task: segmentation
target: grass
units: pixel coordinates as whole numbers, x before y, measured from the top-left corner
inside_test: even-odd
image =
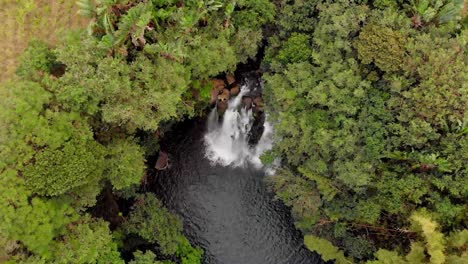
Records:
[[[53,44],[57,42],[60,31],[68,29],[84,28],[88,22],[77,14],[77,8],[74,0],[0,0],[0,14],[3,24],[0,28],[0,82],[10,78],[14,73],[18,63],[18,58],[27,46],[30,40],[35,39],[39,39],[47,42]]]

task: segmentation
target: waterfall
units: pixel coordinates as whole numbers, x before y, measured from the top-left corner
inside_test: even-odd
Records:
[[[207,131],[204,137],[206,149],[205,150],[205,156],[210,160],[213,165],[218,164],[224,166],[232,166],[237,167],[246,165],[249,163],[258,168],[263,167],[259,157],[266,151],[272,148],[273,141],[272,137],[273,131],[273,126],[265,120],[263,133],[256,147],[248,145],[248,136],[254,121],[254,117],[251,109],[248,110],[241,105],[242,96],[250,92],[248,85],[243,85],[240,92],[237,96],[230,99],[228,107],[223,116],[222,120],[219,119],[216,107],[212,110],[207,119]]]

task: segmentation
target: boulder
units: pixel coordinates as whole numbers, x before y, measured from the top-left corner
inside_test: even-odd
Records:
[[[230,95],[233,96],[235,96],[239,94],[240,90],[240,86],[239,84],[235,84],[232,88],[231,86],[230,93]]]
[[[222,92],[225,88],[225,84],[224,80],[220,79],[213,79],[212,81],[211,100],[211,104],[214,104],[218,98],[218,95],[222,93]]]
[[[253,99],[254,111],[256,113],[263,113],[264,111],[264,107],[263,98],[259,96],[257,97],[255,97],[254,101]]]
[[[261,96],[258,96],[254,98],[253,103],[256,105],[254,106],[258,106],[263,107],[264,106],[263,99]]]
[[[223,102],[227,102],[230,98],[230,91],[227,89],[223,89],[221,93],[217,96],[218,102],[220,101]]]
[[[212,104],[212,105],[216,103],[218,96],[220,92],[221,91],[218,91],[214,89],[211,91],[211,95],[210,104]]]
[[[252,108],[252,105],[253,101],[251,97],[247,96],[243,96],[242,99],[242,106],[248,110]]]
[[[228,107],[228,101],[218,101],[216,105],[218,114],[222,116]]]
[[[221,88],[221,90],[225,88],[226,85],[224,80],[220,79],[213,79],[212,82],[214,88],[217,89]]]
[[[235,83],[236,82],[235,78],[233,74],[230,73],[226,75],[226,78],[228,85],[231,85]]]
[[[169,168],[170,166],[170,161],[168,153],[161,151],[160,150],[158,158],[156,162],[155,167],[158,170],[165,170]]]

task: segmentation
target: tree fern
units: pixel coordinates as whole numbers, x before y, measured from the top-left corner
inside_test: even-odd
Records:
[[[93,19],[90,23],[88,29],[88,33],[92,36],[95,32],[95,28],[99,31],[103,31],[107,34],[112,34],[115,32],[114,25],[117,18],[113,13],[112,9],[117,5],[124,5],[128,3],[128,0],[78,0],[76,3],[79,9],[78,13],[82,15]]]
[[[182,41],[170,42],[164,42],[160,41],[160,42],[154,44],[146,45],[144,51],[149,54],[154,55],[152,54],[157,54],[165,58],[176,61],[180,62],[184,60],[187,56],[186,50],[181,42]]]
[[[412,9],[415,16],[422,18],[423,22],[430,23],[432,22],[441,24],[462,19],[461,18],[461,10],[463,9],[464,1],[462,0],[417,0],[412,2]]]
[[[464,5],[464,1],[462,0],[451,0],[441,8],[438,15],[438,19],[440,23],[447,23],[454,20],[460,20],[461,18],[461,10],[463,9]]]
[[[121,18],[118,25],[118,29],[115,34],[116,38],[115,45],[119,45],[124,43],[129,37],[134,45],[137,46],[143,45],[147,42],[144,38],[144,33],[147,26],[152,18],[152,4],[141,3],[136,6],[131,8],[126,15]]]

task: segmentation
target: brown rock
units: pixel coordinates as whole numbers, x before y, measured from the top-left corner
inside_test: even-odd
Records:
[[[257,97],[253,100],[254,108],[254,112],[256,113],[260,113],[264,111],[264,105],[262,97],[259,96]]]
[[[262,97],[258,96],[253,100],[253,102],[255,105],[256,106],[262,106],[262,107],[264,106]]]
[[[161,151],[160,150],[159,154],[155,167],[158,170],[165,170],[170,167],[170,162],[168,153]]]
[[[243,107],[247,109],[247,110],[251,109],[253,101],[251,97],[245,96],[243,97],[242,98],[242,103]]]
[[[213,87],[211,91],[211,104],[214,104],[218,98],[218,95],[222,93],[222,92],[225,88],[225,84],[224,80],[218,79],[213,79],[212,81],[212,85]]]
[[[214,89],[211,92],[211,96],[210,103],[212,104],[216,103],[218,96],[220,92]]]
[[[224,114],[224,113],[228,107],[228,101],[218,101],[216,107],[217,105],[217,110],[220,115]]]
[[[235,84],[230,90],[230,94],[231,96],[235,96],[239,94],[240,90],[240,86],[239,84]]]
[[[214,88],[217,89],[221,89],[221,90],[225,88],[226,84],[225,86],[225,81],[221,79],[213,79],[212,82]]]
[[[221,94],[219,94],[217,98],[219,103],[219,101],[223,102],[227,102],[230,98],[230,93],[228,89],[223,89]]]
[[[228,85],[231,85],[236,82],[235,78],[233,74],[230,73],[226,75],[226,78]]]

